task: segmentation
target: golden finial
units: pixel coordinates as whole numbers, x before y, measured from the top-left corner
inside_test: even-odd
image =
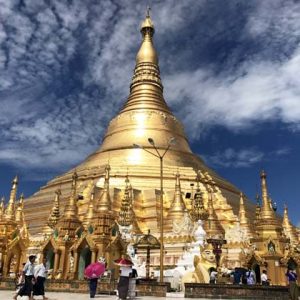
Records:
[[[86,228],[84,229],[88,229],[91,224],[92,221],[94,217],[94,192],[93,190],[90,197],[88,209],[85,218],[84,216],[83,226]]]
[[[143,36],[143,41],[141,46],[137,54],[136,59],[136,63],[137,65],[141,63],[151,63],[157,65],[158,65],[158,57],[155,49],[153,45],[152,39],[154,32],[155,32],[153,23],[150,16],[150,9],[148,9],[147,12],[145,20],[142,23],[141,28],[141,32]]]
[[[49,218],[47,223],[49,227],[53,229],[58,222],[58,221],[60,217],[60,208],[59,210],[60,202],[61,190],[59,189],[58,188],[55,192],[55,196],[52,209],[51,210]]]
[[[71,194],[69,199],[69,203],[66,205],[64,213],[64,216],[68,218],[77,218],[77,211],[78,213],[77,204],[77,184],[78,176],[76,170],[75,170],[72,176]]]
[[[260,216],[263,219],[274,219],[275,217],[274,212],[270,205],[269,197],[267,187],[266,176],[267,178],[266,172],[263,170],[262,170],[260,175],[261,179],[262,197],[261,213]]]
[[[177,221],[182,219],[186,210],[186,208],[185,204],[183,200],[181,189],[180,178],[180,174],[178,170],[177,169],[175,185],[175,190],[174,197],[169,210],[168,214],[168,218],[171,218],[173,221],[174,219]]]
[[[12,187],[11,189],[9,201],[5,212],[5,218],[8,220],[13,220],[15,216],[15,205],[17,190],[18,181],[18,177],[17,176],[13,179],[12,183]]]
[[[103,190],[97,205],[97,211],[110,211],[111,209],[111,203],[109,189],[110,171],[111,170],[110,165],[106,165],[105,170],[105,177]]]
[[[297,233],[294,227],[291,223],[288,214],[288,208],[286,204],[284,204],[284,210],[282,226],[285,234],[290,240],[291,244],[298,244]]]
[[[226,233],[225,232],[218,218],[217,217],[215,210],[213,206],[213,193],[211,192],[209,192],[208,205],[208,217],[206,221],[204,223],[204,229],[207,235],[207,237],[211,237],[219,235],[223,235]]]
[[[251,230],[250,226],[249,221],[246,215],[246,211],[244,201],[244,195],[241,191],[240,196],[240,203],[239,214],[239,218],[240,226],[245,229],[245,230],[250,237],[251,234]]]
[[[129,184],[129,180],[128,176],[126,176],[125,181],[125,189],[124,196],[121,203],[121,207],[120,209],[118,223],[122,226],[128,226],[132,224],[133,220],[132,200],[132,198],[130,192]]]
[[[15,219],[17,223],[22,224],[24,220],[23,221],[24,217],[23,213],[24,203],[24,195],[25,194],[21,193],[18,204],[17,203],[17,207],[15,215]]]
[[[1,199],[0,208],[0,221],[4,215],[5,208],[4,204],[5,200],[4,195]]]

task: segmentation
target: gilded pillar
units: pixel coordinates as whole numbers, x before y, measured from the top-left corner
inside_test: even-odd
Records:
[[[77,251],[75,252],[74,253],[74,263],[73,278],[75,278],[75,273],[77,276],[78,270],[79,256]]]
[[[54,250],[54,271],[53,271],[55,275],[57,273],[59,265],[60,257],[59,251],[58,250]]]
[[[97,262],[96,261],[96,256],[97,254],[96,249],[93,249],[91,252],[91,263]]]

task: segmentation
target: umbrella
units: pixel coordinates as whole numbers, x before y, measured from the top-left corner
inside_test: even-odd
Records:
[[[125,267],[129,267],[133,266],[133,264],[131,260],[124,258],[120,258],[116,260],[115,259],[114,263],[120,266]]]
[[[88,278],[97,278],[101,276],[105,271],[105,264],[100,262],[95,262],[97,263],[93,263],[87,266],[84,272],[84,275]]]

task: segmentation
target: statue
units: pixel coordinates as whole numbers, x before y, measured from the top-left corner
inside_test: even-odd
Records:
[[[71,274],[74,270],[74,256],[73,258],[72,254],[70,254],[69,261],[69,271]]]
[[[195,270],[194,271],[190,271],[184,274],[181,281],[182,288],[184,291],[184,283],[208,283],[209,281],[209,269],[213,267],[215,268],[216,267],[216,263],[215,256],[213,252],[213,249],[211,244],[206,244],[204,247],[200,246],[200,256],[196,255],[195,254],[194,261],[194,266]],[[222,261],[222,256],[221,259]]]
[[[58,270],[57,272],[57,276],[56,274],[55,279],[61,279],[62,277],[62,270]]]

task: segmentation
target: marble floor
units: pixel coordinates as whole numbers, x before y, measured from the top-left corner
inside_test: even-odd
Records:
[[[60,293],[50,292],[45,295],[51,300],[86,300],[90,299],[88,294],[70,293]],[[158,298],[159,297],[148,297],[150,296],[142,297],[136,297],[135,300],[153,300],[157,299],[166,300],[180,300],[178,299],[187,300],[194,300],[196,299],[185,298],[184,299],[183,294],[169,293],[166,298],[162,297]],[[12,291],[2,291],[1,289],[0,294],[0,299],[3,300],[11,300],[14,294]],[[100,300],[118,300],[117,296],[113,295],[112,296],[106,295],[98,295],[94,298]],[[26,300],[29,298],[27,297],[18,297],[18,300]],[[35,297],[36,300],[42,299],[42,297]],[[208,300],[209,299],[203,298],[200,299],[204,300]],[[239,300],[238,298],[234,300]]]

